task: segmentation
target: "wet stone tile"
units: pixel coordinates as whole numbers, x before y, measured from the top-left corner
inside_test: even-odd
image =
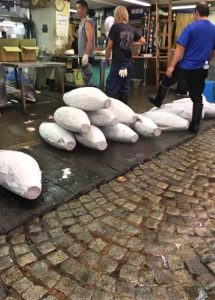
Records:
[[[101,239],[99,238],[98,238],[94,240],[89,244],[89,248],[95,251],[96,252],[101,252],[106,246],[107,248],[107,243]]]
[[[60,250],[58,250],[48,255],[47,256],[48,261],[53,265],[55,266],[61,263],[67,259],[68,257],[68,255],[62,251]]]
[[[107,257],[101,257],[97,263],[99,269],[104,273],[109,274],[115,271],[118,265],[117,261],[114,260]]]
[[[140,215],[136,213],[137,214],[133,213],[135,214],[130,214],[127,219],[127,221],[133,223],[131,224],[139,225],[142,221],[143,217]]]
[[[24,292],[22,296],[24,300],[28,300],[29,299],[34,300],[38,300],[42,298],[47,292],[43,287],[36,285],[32,285],[34,286],[31,286],[28,290]]]
[[[25,234],[20,234],[11,238],[11,243],[15,245],[16,244],[24,243],[25,241]]]
[[[101,276],[97,279],[95,283],[98,288],[102,290],[107,292],[114,293],[116,288],[116,279],[113,278],[107,275],[103,275]]]
[[[88,251],[83,252],[81,256],[81,260],[82,259],[88,264],[92,266],[96,265],[97,261],[99,260],[100,256],[99,254],[90,250],[86,250]]]
[[[9,285],[14,282],[23,277],[24,277],[24,276],[20,270],[19,271],[18,267],[14,266],[13,267],[2,273],[0,277],[3,282],[7,285]]]
[[[119,275],[120,279],[127,281],[131,283],[137,284],[138,282],[138,274],[139,268],[136,266],[128,265],[124,265],[121,269]]]
[[[215,287],[215,278],[212,274],[208,273],[204,274],[201,275],[197,278],[201,285],[207,290],[209,290]]]
[[[28,279],[29,278],[24,277],[20,279],[12,284],[13,289],[16,290],[17,293],[20,294],[21,294],[28,289],[33,286],[33,282]]]
[[[28,252],[28,253],[21,256],[17,257],[17,263],[22,267],[27,265],[31,263],[36,261],[37,259],[37,258],[32,252]]]
[[[51,242],[47,241],[48,242],[44,242],[38,245],[37,247],[40,252],[45,255],[46,254],[51,252],[55,250],[56,248]]]
[[[91,299],[92,300],[99,300],[97,299],[102,300],[114,300],[113,296],[110,294],[106,292],[102,291],[95,291]]]
[[[112,245],[108,253],[108,255],[112,258],[117,260],[121,260],[127,252],[127,249],[114,245]]]
[[[4,235],[0,235],[0,245],[7,243],[6,242],[6,236]]]
[[[48,271],[48,265],[43,261],[36,261],[38,262],[34,263],[26,268],[34,277],[38,279]]]
[[[6,256],[9,255],[9,246],[4,246],[0,247],[0,257]]]
[[[44,284],[46,288],[50,289],[54,287],[56,283],[60,280],[61,276],[56,272],[52,270],[51,270],[46,273],[40,278],[41,282],[43,282],[43,284]]]
[[[25,254],[31,251],[30,250],[30,249],[28,245],[26,244],[20,244],[15,246],[14,245],[13,250],[15,255],[18,256]]]
[[[44,241],[47,241],[48,239],[48,234],[43,232],[42,233],[31,235],[31,239],[33,243],[38,244]]]
[[[0,271],[4,270],[12,266],[13,264],[13,260],[9,257],[11,256],[3,256],[5,257],[1,257],[0,260]]]

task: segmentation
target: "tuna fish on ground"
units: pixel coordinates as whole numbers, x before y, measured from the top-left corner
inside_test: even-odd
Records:
[[[75,89],[64,94],[63,96],[63,100],[65,104],[69,106],[74,107],[81,109],[85,111],[94,111],[99,109],[108,108],[111,106],[111,101],[106,94],[99,89],[95,87],[82,87]]]
[[[41,137],[48,143],[53,146],[61,149],[68,150],[70,151],[74,149],[76,145],[76,141],[72,132],[65,129],[59,126],[58,124],[54,123],[43,122],[39,127],[39,132]]]
[[[108,140],[122,142],[129,142],[133,143],[137,142],[137,141],[139,137],[137,133],[129,127],[127,125],[120,123],[116,124],[118,125],[102,127],[101,129]]]
[[[89,112],[87,114],[88,116],[92,125],[99,126],[110,126],[115,125],[119,122],[118,121],[117,117],[113,114],[111,110],[107,109],[98,109],[100,110]]]
[[[161,132],[161,129],[150,119],[140,114],[138,114],[138,119],[132,126],[132,127],[139,135],[148,137],[155,136],[160,136]]]
[[[88,132],[84,133],[75,134],[75,137],[78,142],[83,145],[87,147],[92,148],[98,150],[105,150],[107,147],[107,142],[105,137],[102,131],[97,127],[91,124],[90,129]]]
[[[34,158],[22,152],[9,150],[0,150],[0,185],[14,193],[24,198],[31,200],[38,198],[42,190],[41,183],[41,171],[38,164]]]
[[[87,132],[90,128],[90,121],[86,113],[82,110],[77,108],[64,106],[57,109],[54,114],[54,119],[58,125],[66,129],[76,132]]]
[[[179,103],[171,102],[173,103],[168,103],[164,104],[159,108],[153,108],[152,111],[162,111],[172,113],[177,115],[189,121],[193,120],[192,119],[192,112],[193,106],[191,102]]]
[[[214,103],[207,101],[206,97],[203,94],[203,105],[204,103],[203,110],[203,114],[202,119],[203,117],[206,118],[214,118],[215,116],[215,103]],[[192,103],[192,100],[189,98],[184,98],[176,100],[175,99],[174,103]]]
[[[151,119],[157,126],[159,126],[162,131],[168,131],[183,130],[187,130],[189,126],[189,121],[184,119],[180,117],[175,114],[167,112],[160,110],[151,110],[153,111],[148,111],[142,114],[144,116]]]
[[[121,101],[117,99],[111,98],[111,106],[109,109],[117,118],[120,123],[131,124],[135,123],[138,118],[137,114],[127,105]]]

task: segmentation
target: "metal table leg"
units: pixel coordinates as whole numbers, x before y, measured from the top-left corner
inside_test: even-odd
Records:
[[[64,94],[64,81],[65,73],[65,69],[63,66],[62,71],[62,94]]]
[[[26,112],[26,101],[24,88],[23,83],[23,77],[22,68],[18,68],[20,81],[21,94],[22,100],[23,110],[25,114]]]
[[[146,86],[146,75],[148,67],[148,58],[144,58],[144,63],[143,61],[144,65],[144,73],[143,82],[143,86]]]

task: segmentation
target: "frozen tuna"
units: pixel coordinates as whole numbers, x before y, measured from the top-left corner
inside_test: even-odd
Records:
[[[41,191],[41,171],[38,164],[35,159],[28,155],[22,152],[17,151],[5,150],[0,150],[0,185],[24,198],[31,200],[36,199],[40,195]]]
[[[118,122],[118,120],[116,116],[108,109],[100,109],[100,110],[89,112],[87,113],[91,123],[92,124],[96,126],[109,126],[116,125]]]
[[[133,143],[137,142],[138,138],[139,138],[138,134],[129,127],[126,125],[121,123],[117,123],[119,124],[112,126],[102,127],[102,130],[107,139],[114,141],[123,142],[129,142]]]
[[[57,109],[54,114],[54,118],[57,124],[66,129],[76,132],[87,132],[90,128],[90,121],[86,113],[82,110],[77,108],[71,107],[62,107],[58,109]]]
[[[160,136],[161,132],[161,129],[150,119],[142,115],[138,115],[138,119],[132,126],[133,128],[139,135],[144,136]]]
[[[154,109],[156,110],[168,112],[175,114],[189,121],[191,121],[192,117],[192,111],[193,107],[192,102],[178,103],[171,102],[173,103],[168,103],[161,106],[162,107],[158,109]]]
[[[127,105],[121,101],[113,98],[111,98],[111,105],[110,109],[112,112],[117,118],[120,123],[131,124],[135,123],[138,118],[137,114]]]
[[[106,139],[104,135],[100,129],[93,125],[91,125],[90,129],[88,132],[84,133],[75,134],[75,137],[78,142],[87,147],[99,150],[105,150],[107,147],[107,143]]]
[[[174,114],[160,110],[156,110],[152,111],[148,111],[142,114],[143,115],[149,118],[158,126],[159,126],[162,131],[167,131],[184,130],[188,129],[189,125],[189,121],[182,118]]]
[[[94,87],[80,87],[64,94],[63,99],[64,102],[69,106],[78,108],[87,111],[93,111],[104,108],[109,108],[111,104],[111,102],[110,98],[108,98],[106,94],[99,89]]]
[[[45,141],[51,145],[61,149],[70,150],[70,151],[74,149],[76,145],[76,141],[74,137],[73,133],[59,126],[58,124],[54,123],[43,122],[40,126],[39,128],[39,132],[41,136]]]

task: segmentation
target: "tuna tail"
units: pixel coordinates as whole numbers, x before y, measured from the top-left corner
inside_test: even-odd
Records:
[[[148,100],[155,106],[159,108],[161,106],[162,102],[164,99],[166,95],[168,88],[164,86],[161,83],[160,85],[156,96],[149,96]]]
[[[192,120],[190,124],[189,129],[190,132],[195,134],[198,133],[200,124],[200,122],[202,114],[203,104],[201,103],[193,103],[193,107]]]

